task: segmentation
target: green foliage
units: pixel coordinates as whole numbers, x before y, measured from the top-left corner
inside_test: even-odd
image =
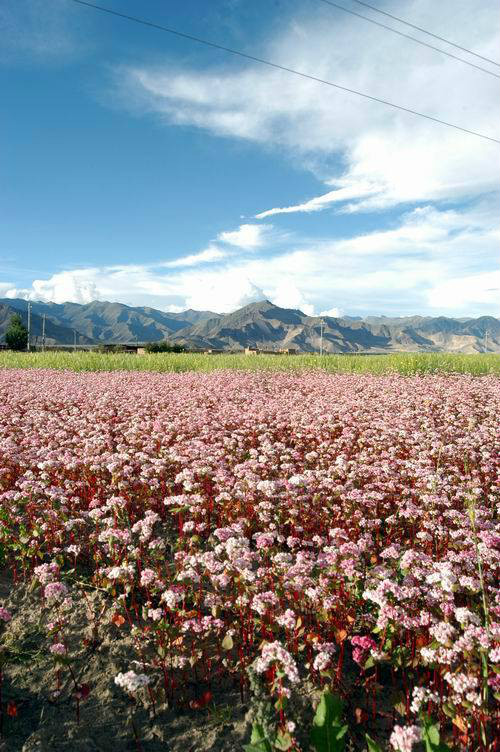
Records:
[[[9,326],[6,332],[5,337],[6,344],[11,350],[20,351],[26,349],[28,341],[28,332],[22,321],[22,320],[19,314],[14,314],[10,320]]]
[[[313,727],[311,733],[311,744],[317,752],[342,752],[345,745],[345,735],[348,729],[348,725],[342,724],[342,716],[343,704],[339,697],[332,694],[329,690],[325,690],[322,694],[313,722]]]
[[[161,341],[159,342],[151,342],[146,344],[145,349],[147,353],[181,353],[185,352],[185,348],[182,345],[169,343],[168,341]]]
[[[440,741],[439,725],[433,722],[429,716],[423,716],[422,740],[425,744],[426,752],[451,752],[450,747],[444,743]]]
[[[382,747],[373,739],[367,734],[365,734],[365,738],[367,745],[367,747],[369,752],[382,752]]]
[[[275,709],[269,695],[269,689],[262,676],[255,671],[251,665],[247,669],[251,695],[251,704],[249,714],[252,724],[252,734],[251,745],[253,744],[256,749],[251,746],[247,750],[247,752],[268,752],[269,749],[273,750],[278,731],[276,721]]]
[[[222,369],[252,371],[292,371],[321,370],[331,373],[370,373],[374,374],[397,373],[408,375],[431,373],[469,373],[475,375],[500,374],[500,356],[493,354],[468,355],[439,353],[425,354],[411,354],[401,353],[386,355],[325,355],[321,357],[312,354],[296,355],[262,355],[249,357],[238,354],[171,353],[135,355],[115,353],[83,352],[43,352],[22,355],[8,351],[0,352],[0,368],[49,368],[79,371],[139,371],[172,372],[198,371],[205,372]]]
[[[273,746],[270,740],[266,737],[263,729],[261,725],[257,723],[253,723],[250,744],[244,746],[245,752],[273,752]]]
[[[291,734],[287,732],[279,731],[278,732],[274,742],[275,749],[281,752],[286,752],[292,748],[293,742]]]

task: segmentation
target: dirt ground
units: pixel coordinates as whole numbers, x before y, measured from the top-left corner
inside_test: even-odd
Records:
[[[245,718],[248,707],[242,703],[237,689],[213,690],[214,702],[202,710],[156,705],[154,711],[144,689],[144,702],[137,707],[113,681],[118,671],[127,671],[137,655],[127,630],[115,627],[106,611],[105,595],[94,593],[76,600],[70,616],[69,651],[75,658],[71,663],[78,685],[88,687],[88,696],[80,701],[78,720],[75,686],[66,667],[61,668],[59,691],[55,661],[49,650],[50,641],[40,621],[39,595],[26,587],[17,587],[14,595],[4,580],[1,590],[2,600],[14,617],[5,627],[0,641],[3,667],[2,700],[4,710],[1,722],[0,752],[109,752],[119,750],[141,752],[240,752],[248,739],[250,727]],[[94,635],[88,632],[89,645],[82,646],[82,624],[88,623],[89,609],[100,615],[99,625]],[[11,716],[5,711],[10,701],[16,704],[17,715]]]

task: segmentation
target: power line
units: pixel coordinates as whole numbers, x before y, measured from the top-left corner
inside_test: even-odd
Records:
[[[370,18],[329,0],[318,0],[332,7],[364,20],[375,25],[430,49],[436,51],[453,59],[461,62],[482,72],[500,79],[500,75],[473,63],[419,39]]]
[[[468,49],[436,34],[389,13],[367,3],[361,0],[352,0],[355,2],[376,12],[386,16],[405,25],[428,35],[476,57],[499,67],[500,67],[500,63],[472,51]]]
[[[495,138],[463,127],[397,104],[320,78],[234,49],[219,44],[214,42],[136,17],[121,13],[112,9],[82,0],[70,0],[78,4],[107,13],[142,25],[160,30],[175,36],[189,40],[216,49],[293,74],[302,78],[315,81],[346,92],[360,96],[364,98],[425,119],[438,123],[492,142],[500,144],[500,140]]]

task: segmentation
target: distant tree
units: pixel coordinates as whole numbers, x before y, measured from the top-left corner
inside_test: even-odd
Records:
[[[171,353],[180,353],[185,352],[185,348],[182,345],[169,343],[168,341],[163,341],[159,342],[151,342],[146,344],[145,348],[148,353],[162,353],[166,352]]]
[[[26,349],[28,341],[28,332],[22,321],[22,320],[19,314],[15,314],[11,317],[8,329],[7,329],[5,336],[6,343],[9,349],[18,351]]]

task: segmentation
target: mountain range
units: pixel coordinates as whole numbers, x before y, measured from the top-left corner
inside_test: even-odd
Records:
[[[472,318],[425,317],[419,316],[401,317],[369,316],[365,318],[353,317],[308,316],[300,310],[282,308],[265,299],[224,315],[208,311],[187,310],[179,313],[165,312],[149,307],[134,307],[119,303],[95,301],[87,304],[32,302],[31,326],[34,345],[41,336],[43,314],[46,319],[46,345],[73,344],[88,345],[107,343],[143,343],[167,339],[184,345],[189,349],[208,349],[239,350],[248,347],[270,350],[293,348],[301,352],[318,352],[322,345],[324,352],[392,352],[397,351],[500,352],[500,320],[491,316]],[[4,341],[5,332],[13,312],[18,312],[27,324],[27,301],[20,299],[0,299],[0,341]]]
[[[95,301],[87,304],[67,303],[59,304],[33,301],[31,305],[31,318],[33,337],[41,337],[42,316],[46,315],[46,345],[74,344],[74,331],[77,331],[77,344],[86,345],[105,343],[129,343],[159,341],[172,338],[176,333],[203,320],[218,315],[211,312],[188,310],[181,313],[167,313],[148,307],[132,307],[119,303]],[[27,301],[22,299],[0,299],[0,341],[3,340],[10,316],[14,313],[19,313],[27,325]]]

